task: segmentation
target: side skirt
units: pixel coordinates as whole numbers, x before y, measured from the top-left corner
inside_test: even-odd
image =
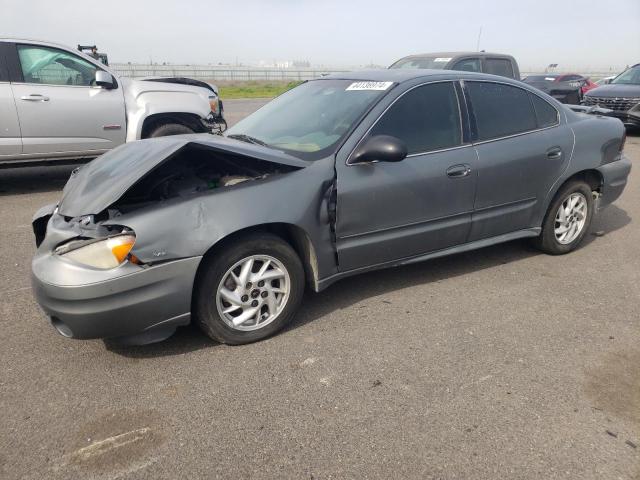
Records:
[[[541,227],[534,227],[479,240],[416,256],[409,257],[338,273],[317,281],[316,291],[319,292],[340,279],[370,271],[416,263],[432,259],[482,248],[501,243],[523,238],[536,237],[540,235],[541,231]]]

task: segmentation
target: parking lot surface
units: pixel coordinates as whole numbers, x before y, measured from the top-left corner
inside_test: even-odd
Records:
[[[213,343],[193,327],[184,328],[167,341],[144,347],[123,347],[100,341],[74,341],[63,338],[49,325],[33,299],[28,276],[34,247],[29,219],[39,206],[56,201],[72,167],[43,167],[0,172],[0,479],[347,478],[494,479],[640,479],[640,136],[636,134],[627,139],[626,152],[635,165],[623,197],[596,217],[583,247],[568,256],[550,257],[535,251],[525,242],[514,242],[420,264],[361,275],[337,283],[321,294],[307,293],[299,318],[285,332],[260,343],[235,348]],[[231,123],[260,105],[260,101],[224,102]]]

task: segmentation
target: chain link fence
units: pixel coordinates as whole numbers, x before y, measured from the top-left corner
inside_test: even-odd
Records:
[[[243,82],[250,81],[281,81],[285,82],[310,80],[329,74],[346,72],[351,70],[308,68],[271,68],[194,65],[119,64],[110,65],[120,76],[134,78],[153,76],[186,77],[216,81],[239,81]],[[620,72],[603,71],[581,72],[582,74],[595,80],[613,75]],[[522,77],[532,74],[541,72],[521,72]]]

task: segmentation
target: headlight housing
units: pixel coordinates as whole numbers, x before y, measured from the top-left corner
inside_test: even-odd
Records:
[[[134,245],[136,237],[131,233],[126,233],[104,239],[93,241],[75,241],[62,245],[55,250],[55,253],[63,257],[88,266],[99,269],[110,269],[115,268],[122,264],[131,257],[130,252]]]
[[[219,116],[220,112],[219,101],[218,97],[216,95],[212,95],[208,97],[210,106],[212,112],[215,116]]]

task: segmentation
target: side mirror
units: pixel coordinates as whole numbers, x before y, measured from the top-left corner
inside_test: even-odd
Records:
[[[97,70],[95,74],[95,85],[106,89],[110,89],[114,88],[114,79],[112,75],[105,71],[101,70]]]
[[[375,162],[398,162],[407,157],[408,153],[407,147],[401,140],[396,137],[387,135],[377,135],[368,138],[358,147],[350,159],[349,164],[357,164]]]

